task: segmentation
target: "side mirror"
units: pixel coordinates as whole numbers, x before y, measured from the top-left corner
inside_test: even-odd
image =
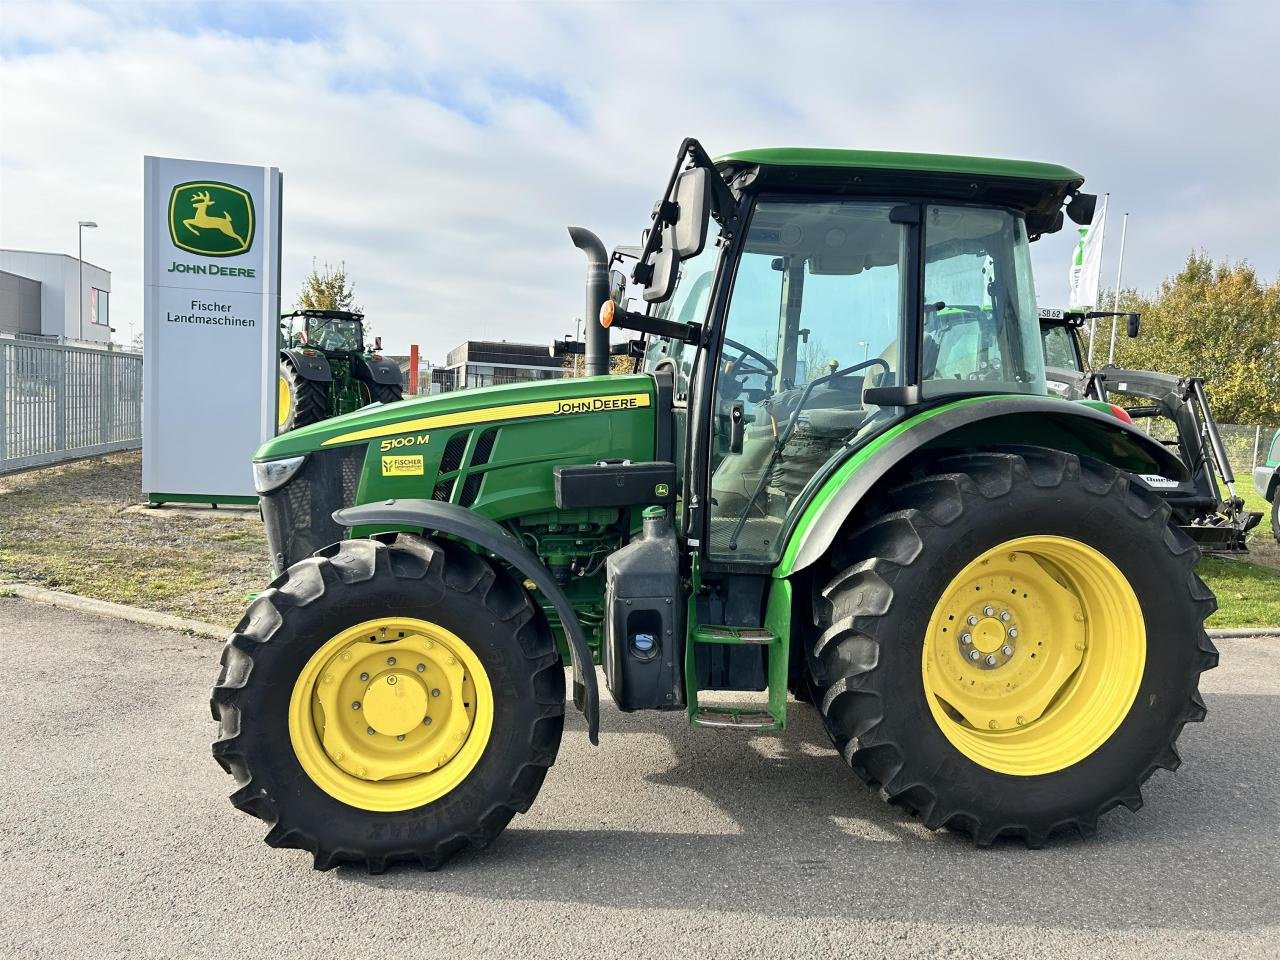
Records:
[[[1127,315],[1127,334],[1129,338],[1135,338],[1139,335],[1140,325],[1140,314],[1136,312],[1129,312]]]
[[[662,229],[661,247],[652,253],[649,261],[652,271],[649,281],[643,289],[642,296],[646,302],[663,302],[668,299],[673,291],[677,275],[679,260],[675,250],[674,228],[669,226]]]
[[[376,336],[374,339],[374,349],[380,352],[382,349],[382,342],[380,336]]]
[[[697,255],[702,252],[706,239],[708,218],[710,213],[710,192],[708,188],[709,170],[698,167],[683,172],[677,180],[673,198],[677,206],[678,216],[674,225],[673,247],[676,258],[683,260]]]
[[[609,272],[609,283],[608,298],[618,306],[622,306],[626,288],[626,276],[624,272],[620,270],[614,269]]]
[[[1096,194],[1077,193],[1072,196],[1071,201],[1066,208],[1067,216],[1075,223],[1082,226],[1087,226],[1091,224],[1096,210],[1097,198]]]

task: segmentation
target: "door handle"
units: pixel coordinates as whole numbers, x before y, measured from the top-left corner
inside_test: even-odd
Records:
[[[742,400],[734,400],[730,406],[729,416],[730,422],[729,452],[733,454],[741,453],[743,449],[744,435],[744,406]]]

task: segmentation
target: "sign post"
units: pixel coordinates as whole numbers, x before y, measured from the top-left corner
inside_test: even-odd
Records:
[[[143,488],[149,502],[256,503],[249,461],[257,446],[274,435],[276,425],[281,191],[283,175],[275,168],[146,157],[144,216],[145,263]]]

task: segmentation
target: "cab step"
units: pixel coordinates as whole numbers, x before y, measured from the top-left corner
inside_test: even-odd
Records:
[[[778,730],[783,727],[769,711],[759,709],[699,706],[694,709],[689,722],[694,726],[713,728],[728,728],[757,731]]]
[[[696,627],[693,633],[694,642],[707,643],[758,645],[767,646],[777,641],[778,637],[771,631],[764,628],[727,626],[723,625],[707,625],[703,624]]]

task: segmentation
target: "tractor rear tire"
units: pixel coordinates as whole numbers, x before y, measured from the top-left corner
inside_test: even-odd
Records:
[[[929,475],[900,484],[838,546],[831,577],[814,603],[819,634],[808,650],[816,701],[832,741],[856,773],[888,801],[922,817],[925,826],[968,832],[979,847],[1010,834],[1037,848],[1059,829],[1091,836],[1101,815],[1122,803],[1134,812],[1142,805],[1140,788],[1158,766],[1172,771],[1181,763],[1174,744],[1186,722],[1203,720],[1206,710],[1197,690],[1200,673],[1217,664],[1217,653],[1202,627],[1217,602],[1194,571],[1200,552],[1186,535],[1169,523],[1169,507],[1140,483],[1106,465],[1047,449],[1022,448],[942,458]]]
[[[324,420],[328,417],[328,384],[318,381],[309,380],[301,376],[293,364],[283,359],[279,364],[277,433],[281,433]]]
[[[564,715],[564,671],[547,620],[519,582],[460,544],[401,533],[337,543],[294,565],[256,598],[225,645],[211,706],[220,729],[213,756],[236,781],[232,804],[269,824],[268,845],[309,850],[318,870],[353,862],[376,874],[395,862],[411,862],[434,870],[463,849],[484,847],[500,833],[515,814],[529,810],[559,749]]]
[[[390,403],[399,401],[403,399],[403,389],[401,384],[387,384],[373,383],[369,385],[372,395],[372,399],[377,402],[386,403]]]

